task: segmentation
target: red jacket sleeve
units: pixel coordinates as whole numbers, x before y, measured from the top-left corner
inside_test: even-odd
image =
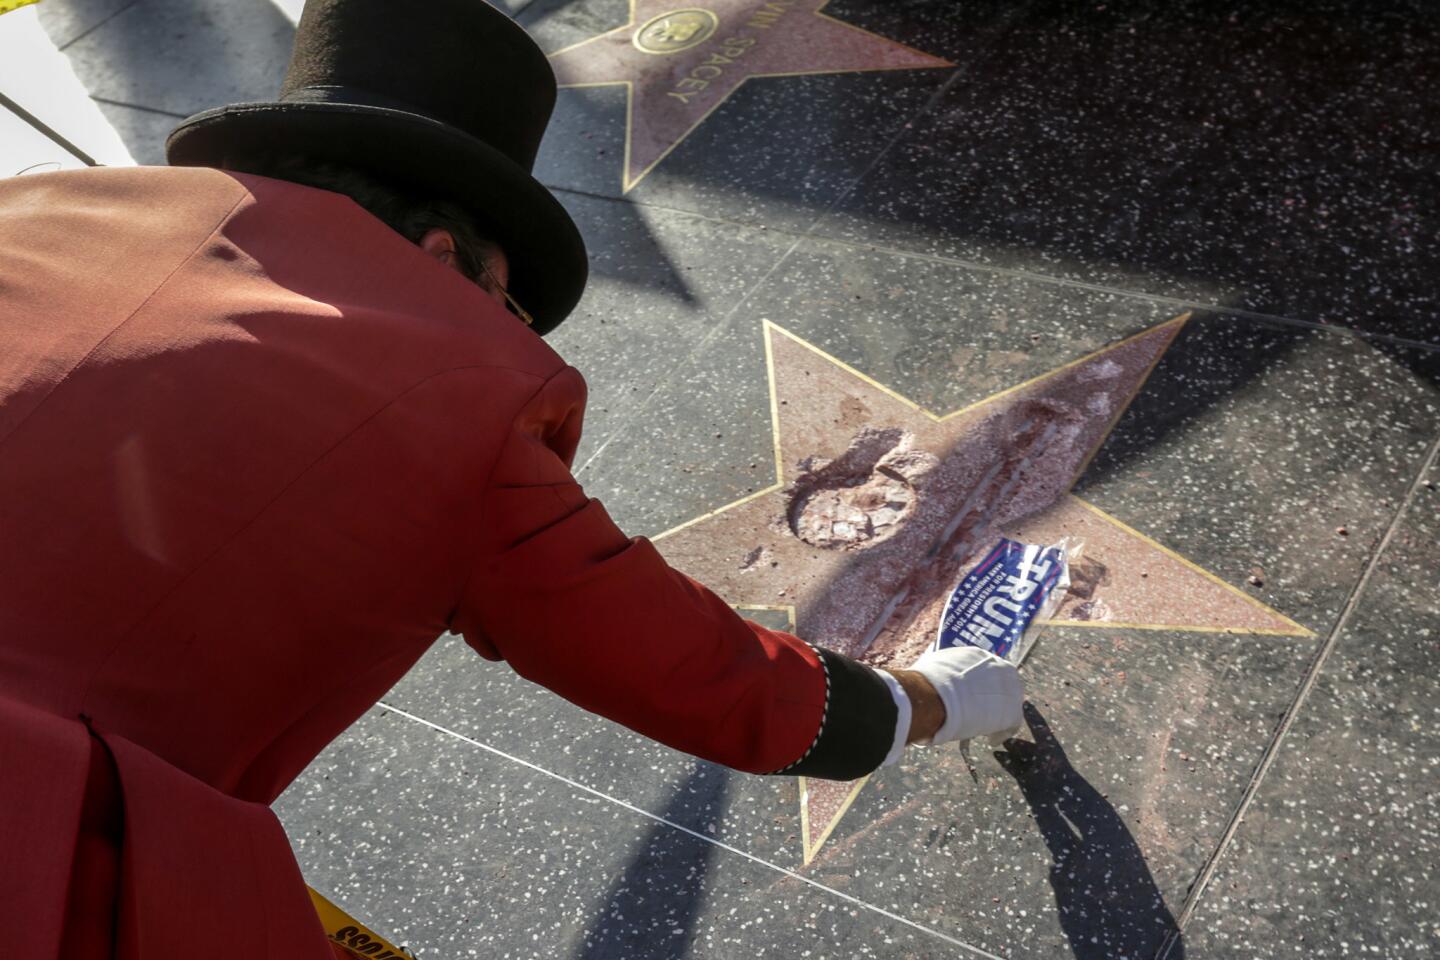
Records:
[[[452,624],[483,656],[506,659],[518,673],[581,706],[672,747],[718,763],[751,772],[808,771],[798,763],[813,754],[827,725],[849,742],[840,768],[808,770],[814,776],[858,777],[878,765],[893,738],[896,711],[885,685],[865,668],[783,633],[742,620],[721,598],[668,566],[648,540],[625,537],[597,501],[587,498],[569,471],[584,405],[584,382],[569,368],[548,381],[516,418],[474,517],[476,548],[468,584]],[[863,696],[847,695],[846,719],[832,724],[835,696],[858,684]],[[865,728],[856,736],[857,710]]]

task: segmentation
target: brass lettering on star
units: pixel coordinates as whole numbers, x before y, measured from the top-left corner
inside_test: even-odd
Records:
[[[723,75],[727,66],[733,63],[756,44],[758,38],[745,34],[719,40],[719,48],[709,53],[706,58],[675,83],[667,95],[686,104],[712,83]],[[769,0],[757,8],[746,22],[746,26],[759,30],[771,29],[788,10],[793,0]],[[649,22],[636,36],[637,46],[644,31],[663,18],[657,18]],[[686,47],[695,45],[701,41],[692,41]],[[666,15],[673,17],[679,13]],[[683,11],[688,13],[701,11]]]
[[[673,11],[654,17],[637,30],[632,41],[635,47],[643,52],[658,55],[674,54],[694,47],[710,38],[717,29],[718,19],[712,11],[698,8]]]
[[[761,5],[747,22],[747,26],[759,29],[770,29],[787,12],[794,0],[772,0]]]
[[[724,73],[724,68],[743,55],[753,47],[756,41],[753,37],[740,36],[722,40],[718,50],[712,52],[698,65],[678,81],[667,95],[686,103],[696,96]]]
[[[624,23],[549,55],[560,87],[626,86],[626,145],[622,184],[627,193],[750,78],[952,67],[948,62],[822,13],[829,0],[629,0],[623,3],[617,5],[630,8]]]

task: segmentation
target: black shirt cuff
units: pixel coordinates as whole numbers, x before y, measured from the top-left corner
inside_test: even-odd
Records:
[[[894,742],[898,710],[889,688],[873,669],[841,654],[815,647],[825,669],[827,681],[827,698],[820,729],[810,748],[798,761],[775,773],[786,775],[845,781],[866,776],[878,768],[890,751]]]

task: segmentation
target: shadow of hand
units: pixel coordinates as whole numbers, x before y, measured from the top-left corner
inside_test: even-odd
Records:
[[[1178,931],[1174,919],[1163,900],[1136,841],[1115,809],[1074,769],[1055,735],[1037,708],[1027,702],[1023,710],[1035,742],[1011,739],[994,756],[1020,787],[1052,855],[1050,878],[1062,927],[1077,959],[1152,958],[1167,936]],[[1183,958],[1183,946],[1178,940],[1166,960]]]

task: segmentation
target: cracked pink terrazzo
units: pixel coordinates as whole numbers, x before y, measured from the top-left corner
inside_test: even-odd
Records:
[[[1083,364],[1064,369],[990,403],[938,422],[855,376],[787,336],[771,332],[785,486],[662,538],[657,545],[672,563],[734,603],[794,608],[797,632],[806,639],[878,666],[905,667],[923,652],[933,637],[945,599],[975,555],[1006,527],[1045,509],[1062,497],[1109,430],[1111,419],[1137,388],[1179,328],[1162,326]]]
[[[932,642],[946,595],[974,555],[1007,525],[1045,509],[1068,491],[1080,469],[1103,440],[1114,418],[1179,329],[1168,325],[1120,345],[1091,362],[1064,369],[994,401],[938,422],[785,335],[771,330],[780,451],[785,484],[663,537],[656,544],[669,561],[735,604],[793,608],[798,635],[877,666],[906,667]],[[810,780],[806,794],[811,846],[843,810],[851,785]]]
[[[946,598],[968,563],[1004,524],[1046,507],[1064,492],[1087,451],[1079,449],[1081,418],[1074,408],[1056,399],[1026,399],[979,420],[942,455],[908,456],[902,473],[915,492],[914,506],[899,529],[882,545],[857,544],[849,564],[823,584],[814,584],[813,601],[797,610],[797,623],[803,622],[814,641],[877,666],[903,668],[913,662],[932,641]],[[858,470],[838,482],[865,483],[870,476]],[[898,446],[909,447],[914,437],[901,433]],[[865,445],[871,433],[867,428],[853,443]]]
[[[1188,567],[1184,561],[1104,519],[1065,494],[1181,327],[1166,323],[1093,357],[939,422],[782,333],[771,330],[780,453],[785,483],[661,537],[656,544],[670,562],[735,604],[793,609],[798,635],[876,666],[906,667],[929,646],[949,592],[981,551],[1003,534],[1026,542],[1051,543],[1066,535],[1086,543],[1058,619],[1108,619],[1303,633],[1302,628]],[[807,848],[811,850],[844,810],[854,784],[807,781]]]

